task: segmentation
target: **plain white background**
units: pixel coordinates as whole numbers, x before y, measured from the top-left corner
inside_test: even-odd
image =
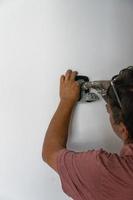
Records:
[[[122,68],[133,64],[133,58],[132,54],[133,48],[133,0],[45,0],[0,0],[0,200],[65,200],[70,199],[62,191],[59,177],[47,164],[43,163],[41,156],[42,145],[46,130],[59,102],[59,81],[61,74],[64,74],[67,69],[78,70],[79,74],[89,76],[91,80],[109,79],[114,75],[118,73]],[[94,103],[88,103],[84,104],[78,103],[74,112],[70,129],[68,144],[68,148],[77,151],[83,151],[101,147],[108,151],[119,153],[122,143],[112,130],[106,110],[104,101],[101,99]]]

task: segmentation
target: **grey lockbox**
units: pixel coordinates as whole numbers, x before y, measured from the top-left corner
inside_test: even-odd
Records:
[[[106,101],[106,94],[108,89],[110,85],[110,80],[104,80],[92,81],[90,82],[88,77],[87,76],[83,76],[79,75],[80,76],[76,76],[75,80],[79,82],[80,86],[80,97],[78,101],[85,102],[92,102],[96,101],[100,99],[98,95],[96,93],[92,92],[91,93],[91,89],[97,90],[95,91],[102,96],[105,101]]]

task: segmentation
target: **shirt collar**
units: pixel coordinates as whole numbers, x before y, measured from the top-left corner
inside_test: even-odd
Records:
[[[133,143],[127,143],[129,144],[124,144],[120,151],[120,156],[132,155],[133,157]]]

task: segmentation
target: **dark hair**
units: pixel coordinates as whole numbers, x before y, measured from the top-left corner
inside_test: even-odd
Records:
[[[118,124],[122,121],[125,125],[128,131],[129,136],[128,139],[133,139],[133,66],[130,66],[127,68],[122,69],[118,75],[114,76],[115,78],[113,82],[116,90],[120,99],[122,106],[123,109],[120,107],[114,92],[112,86],[110,85],[109,89],[108,87],[107,95],[108,101],[111,107],[112,112],[115,123]]]

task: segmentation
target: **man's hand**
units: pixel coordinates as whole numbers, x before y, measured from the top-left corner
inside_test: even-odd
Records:
[[[76,103],[78,101],[80,93],[80,85],[76,80],[75,82],[75,78],[78,73],[77,71],[67,70],[65,76],[63,74],[60,78],[60,97],[61,101],[64,100],[74,103]]]

